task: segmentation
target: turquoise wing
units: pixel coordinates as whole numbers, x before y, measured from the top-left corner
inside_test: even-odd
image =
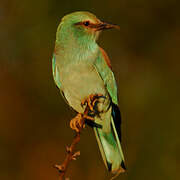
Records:
[[[59,89],[61,89],[61,84],[60,80],[59,69],[57,65],[56,64],[56,58],[54,53],[53,52],[52,63],[52,67],[53,77],[55,82]]]
[[[104,161],[108,170],[116,174],[115,176],[116,176],[120,173],[125,171],[126,168],[124,162],[124,157],[121,146],[121,116],[120,111],[118,106],[117,87],[114,75],[111,69],[110,61],[107,55],[104,50],[100,48],[100,52],[98,57],[95,62],[95,66],[105,85],[112,100],[111,111],[110,130],[110,132],[103,132],[103,130],[99,128],[94,128],[99,147]],[[108,112],[105,113],[108,115]]]
[[[54,53],[53,52],[52,63],[52,68],[53,76],[55,83],[59,89],[62,96],[67,104],[69,104],[67,100],[64,95],[63,90],[62,92],[62,87],[60,79],[59,67],[56,63],[56,57]]]
[[[111,69],[110,61],[107,55],[103,49],[101,48],[100,47],[100,52],[98,57],[95,62],[95,66],[99,74],[103,80],[108,91],[112,99],[113,103],[117,104],[118,105],[117,88],[116,81],[113,73]]]

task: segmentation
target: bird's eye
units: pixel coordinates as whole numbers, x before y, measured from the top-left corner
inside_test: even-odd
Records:
[[[86,21],[83,23],[85,26],[89,26],[90,22],[88,21]]]

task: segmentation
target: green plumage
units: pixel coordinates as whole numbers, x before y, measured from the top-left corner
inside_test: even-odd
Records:
[[[96,60],[95,65],[97,69],[97,70],[99,73],[104,82],[104,84],[105,84],[108,91],[112,99],[113,103],[118,104],[117,91],[117,87],[114,75],[112,71],[108,66],[102,54],[103,53],[99,53],[99,55]]]
[[[82,100],[93,94],[102,94],[106,97],[102,101],[98,103],[98,109],[100,116],[95,116],[95,122],[103,126],[99,128],[94,127],[94,129],[103,159],[106,166],[111,172],[118,173],[125,170],[124,159],[118,134],[120,129],[120,123],[114,123],[118,121],[117,117],[119,116],[113,107],[112,104],[118,105],[117,92],[117,87],[113,72],[106,61],[106,58],[96,41],[103,27],[104,28],[112,27],[115,25],[104,24],[92,14],[88,12],[75,12],[64,17],[59,26],[56,35],[55,51],[53,55],[52,63],[53,75],[56,84],[60,90],[68,103],[73,109],[80,113],[84,113],[84,107],[81,106]]]

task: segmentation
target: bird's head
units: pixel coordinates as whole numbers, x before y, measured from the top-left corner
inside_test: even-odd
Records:
[[[61,36],[69,36],[69,39],[70,38],[83,39],[84,42],[84,39],[91,40],[96,40],[98,37],[100,32],[103,30],[114,28],[119,29],[119,26],[117,25],[112,24],[103,22],[98,19],[94,14],[88,12],[78,11],[80,12],[75,12],[67,15],[63,17],[60,24],[58,28],[57,34],[57,38],[58,36],[64,39],[68,38],[68,37],[64,37],[64,38]]]

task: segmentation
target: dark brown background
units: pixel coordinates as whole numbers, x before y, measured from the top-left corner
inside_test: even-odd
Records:
[[[178,8],[180,4],[173,0],[113,0],[109,1],[81,0],[72,1],[50,0],[25,0],[4,1],[0,2],[0,103],[0,180],[57,180],[58,176],[56,170],[52,168],[53,164],[60,162],[64,159],[66,145],[72,141],[73,133],[69,126],[70,119],[75,115],[65,103],[61,97],[53,81],[51,69],[51,59],[54,46],[56,29],[62,16],[68,13],[79,10],[87,10],[92,12],[100,18],[109,22],[118,23],[122,30],[105,32],[101,35],[99,43],[108,53],[111,59],[119,90],[119,96],[123,122],[122,128],[123,148],[128,169],[126,173],[119,176],[116,180],[176,180],[180,179],[180,138],[179,134],[180,124],[180,58],[179,54],[180,30],[180,12]],[[78,161],[72,163],[68,173],[72,180],[107,180],[109,176],[104,166],[93,132],[89,127],[83,133],[81,141],[78,147],[81,151],[81,155]]]

